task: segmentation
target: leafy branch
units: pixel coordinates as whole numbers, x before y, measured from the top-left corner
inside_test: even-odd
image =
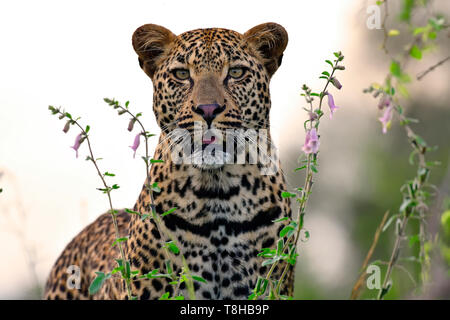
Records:
[[[101,158],[95,158],[92,149],[88,133],[90,130],[89,124],[84,129],[78,121],[80,118],[75,119],[67,112],[61,111],[61,109],[49,105],[49,109],[53,115],[59,115],[59,119],[68,119],[63,130],[66,134],[67,133],[71,125],[75,125],[82,131],[76,138],[75,144],[72,148],[76,151],[78,157],[78,149],[83,142],[86,141],[89,149],[89,155],[86,159],[87,161],[91,161],[95,168],[97,173],[101,180],[104,188],[99,188],[97,189],[107,194],[110,209],[109,212],[112,218],[116,239],[113,244],[118,246],[121,259],[116,259],[122,271],[122,275],[125,282],[128,298],[132,300],[131,286],[130,288],[131,275],[129,262],[126,258],[122,244],[122,238],[120,234],[116,216],[118,211],[114,209],[112,203],[111,192],[119,188],[118,184],[109,185],[106,181],[105,176],[113,176],[115,175],[107,172],[103,174],[98,165],[98,161]],[[110,274],[105,275],[103,272],[96,272],[97,276],[94,280],[90,287],[91,294],[99,289],[102,283],[112,275]]]
[[[150,215],[126,209],[128,213],[140,215],[143,220],[149,218],[154,220],[158,230],[161,234],[165,234],[170,240],[162,245],[166,259],[166,271],[171,277],[173,281],[171,282],[176,288],[173,299],[178,299],[183,296],[177,296],[178,290],[182,282],[185,282],[190,299],[195,300],[195,293],[193,284],[193,280],[200,281],[207,281],[198,276],[192,275],[185,258],[181,251],[180,246],[177,241],[175,236],[164,227],[161,218],[175,212],[177,208],[173,208],[162,214],[157,214],[154,198],[154,192],[161,192],[157,182],[151,183],[150,170],[152,164],[164,162],[162,159],[152,159],[149,154],[148,139],[154,135],[147,131],[139,118],[142,114],[141,112],[134,114],[129,109],[129,100],[123,106],[115,99],[104,98],[104,101],[110,106],[118,110],[118,115],[128,114],[131,118],[128,125],[128,131],[132,131],[136,123],[140,126],[141,132],[136,135],[135,142],[132,148],[135,152],[140,143],[136,143],[141,135],[145,140],[145,156],[142,157],[146,166],[146,177],[145,188],[148,190],[150,198]],[[180,255],[183,266],[178,276],[173,273],[172,254]],[[168,292],[163,295],[164,298],[169,298]]]
[[[305,238],[301,241],[306,241],[309,237],[309,232],[304,229],[304,218],[306,211],[306,206],[312,191],[314,173],[318,173],[317,167],[319,143],[319,137],[317,133],[319,128],[320,120],[324,114],[322,107],[324,97],[327,96],[330,109],[330,119],[337,107],[334,103],[334,98],[327,90],[330,83],[340,90],[342,86],[334,75],[337,70],[345,70],[344,66],[339,64],[344,58],[341,52],[334,52],[335,59],[334,63],[329,60],[324,61],[331,66],[331,73],[327,71],[323,71],[319,78],[326,80],[325,86],[320,93],[312,92],[308,85],[303,85],[302,89],[304,93],[301,94],[310,108],[303,108],[308,114],[309,118],[305,121],[304,126],[306,133],[305,143],[303,147],[303,152],[307,155],[307,159],[302,161],[303,165],[294,171],[306,170],[305,181],[303,187],[298,187],[294,193],[285,191],[280,195],[284,198],[295,198],[298,205],[298,215],[295,221],[287,217],[275,220],[274,223],[282,222],[286,224],[279,234],[279,238],[275,249],[267,248],[263,248],[262,252],[257,255],[267,259],[261,264],[264,266],[269,265],[271,266],[264,278],[259,277],[256,285],[249,299],[254,300],[265,295],[267,299],[289,299],[292,298],[281,294],[281,289],[289,271],[295,266],[297,257],[297,250],[302,233]],[[271,279],[277,265],[282,261],[286,261],[279,279]],[[318,108],[314,109],[313,102],[315,97],[319,98]]]

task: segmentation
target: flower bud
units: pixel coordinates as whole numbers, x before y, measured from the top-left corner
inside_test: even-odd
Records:
[[[341,70],[345,70],[345,66],[339,65],[335,67],[337,68],[335,69]]]
[[[308,112],[309,116],[309,120],[313,121],[314,120],[318,119],[318,114],[315,112],[309,112],[311,111]]]
[[[134,118],[132,118],[129,123],[128,126],[128,131],[132,132],[131,131],[133,130],[135,122],[136,122],[136,119]]]
[[[341,89],[342,87],[341,83],[336,79],[338,78],[332,77],[330,80],[333,85],[338,89]]]
[[[385,108],[385,107],[389,107],[391,104],[391,100],[389,96],[385,94],[384,94],[380,100],[378,106],[379,109],[381,110]]]
[[[72,121],[68,120],[65,125],[63,129],[63,132],[66,133],[69,131],[71,122]]]

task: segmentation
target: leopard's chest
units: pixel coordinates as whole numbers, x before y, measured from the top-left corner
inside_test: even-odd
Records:
[[[203,210],[199,210],[189,221],[182,220],[175,215],[165,221],[176,235],[191,272],[205,279],[206,283],[198,283],[197,298],[214,299],[246,299],[254,286],[258,276],[264,271],[261,267],[262,260],[257,256],[262,248],[273,243],[273,239],[277,232],[277,226],[272,222],[282,214],[280,206],[257,206],[253,208],[238,206],[232,199],[226,200],[219,200],[215,199],[202,202]]]

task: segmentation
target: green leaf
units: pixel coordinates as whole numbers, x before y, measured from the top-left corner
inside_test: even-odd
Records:
[[[169,210],[161,214],[162,217],[166,216],[176,211],[178,209],[175,207],[173,208],[172,208]]]
[[[165,262],[166,270],[167,274],[171,275],[173,272],[172,264],[171,260],[165,260]]]
[[[328,78],[330,75],[330,73],[326,71],[324,71],[320,74],[327,76]]]
[[[299,224],[299,225],[300,230],[303,226],[304,222],[304,217],[305,213],[303,211],[300,215]]]
[[[291,198],[296,197],[296,194],[285,191],[286,192],[282,192],[281,196],[283,197],[281,198]]]
[[[181,251],[179,249],[173,241],[168,241],[170,242],[166,242],[166,247],[175,254],[177,254]]]
[[[150,163],[154,164],[155,163],[164,163],[164,160],[156,159],[150,159]]]
[[[407,198],[408,199],[405,199],[401,205],[399,210],[400,212],[404,212],[412,203],[413,201],[411,199]]]
[[[283,252],[284,245],[284,241],[282,237],[281,239],[278,240],[277,245],[277,250],[276,254],[279,255],[281,255]]]
[[[157,182],[155,182],[151,185],[151,189],[155,192],[160,193],[161,191],[160,187],[159,187]]]
[[[411,18],[411,14],[415,4],[415,0],[403,0],[402,3],[402,8],[401,12],[399,16],[400,20],[407,22],[409,22]]]
[[[207,283],[207,281],[203,278],[200,276],[192,275],[192,279],[199,282]]]
[[[411,248],[415,243],[419,243],[420,241],[419,235],[415,234],[417,235],[413,235],[409,237],[409,247]]]
[[[332,68],[334,67],[333,63],[329,60],[325,60],[325,62],[329,64]]]
[[[280,237],[281,238],[282,238],[287,235],[289,231],[291,231],[295,230],[291,225],[287,225],[289,226],[286,226],[281,230],[279,235]]]
[[[274,263],[280,259],[272,258],[274,259],[269,259],[264,261],[262,264],[262,266],[270,265]]]
[[[430,18],[428,21],[428,22],[432,27],[435,31],[439,31],[441,30],[443,25],[444,25],[445,21],[443,18],[435,19],[437,18]]]
[[[141,213],[136,211],[135,211],[125,208],[125,211],[128,213],[132,214],[141,215]]]
[[[416,134],[415,137],[415,139],[420,146],[424,147],[428,146],[427,145],[424,139],[420,136]]]
[[[105,172],[104,175],[107,176],[114,177],[115,175],[115,174],[107,172]]]
[[[391,63],[390,69],[390,73],[394,76],[398,78],[400,78],[402,74],[400,65],[397,61],[393,60]]]
[[[121,267],[117,267],[112,270],[111,273],[112,275],[118,272],[119,272],[123,271],[124,267],[122,265]]]
[[[114,189],[118,189],[121,187],[119,185],[115,184],[110,188]]]
[[[118,238],[113,242],[112,246],[114,246],[119,243],[122,242],[124,242],[128,240],[128,237],[121,237],[123,238]]]
[[[160,300],[168,300],[170,295],[169,291],[168,293],[167,291],[166,293],[162,295],[159,299]]]
[[[422,51],[416,46],[418,45],[414,45],[411,49],[410,52],[410,56],[416,59],[420,60],[422,57]]]
[[[274,220],[271,221],[274,222],[274,223],[284,221],[289,219],[289,217],[284,217]]]
[[[129,101],[126,101],[125,103],[125,107],[128,108],[129,104]]]
[[[441,225],[444,230],[444,231],[446,235],[450,235],[450,210],[447,210],[442,214],[441,219]]]
[[[87,124],[85,131],[87,134],[89,132],[90,128],[89,124],[88,126]]]
[[[305,237],[306,238],[300,240],[303,242],[305,242],[309,240],[310,236],[310,232],[306,230],[304,233]]]
[[[92,295],[98,292],[101,288],[105,280],[107,280],[111,275],[110,273],[106,274],[102,272],[96,271],[98,272],[95,272],[97,275],[95,279],[92,282],[89,287],[89,293]]]
[[[311,170],[316,173],[318,173],[318,172],[317,168],[313,165],[311,165]]]

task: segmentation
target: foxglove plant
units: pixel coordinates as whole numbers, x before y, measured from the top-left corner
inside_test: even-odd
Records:
[[[421,4],[410,1],[404,1],[400,19],[407,23],[411,29],[412,39],[400,56],[391,60],[389,72],[386,76],[383,84],[375,83],[363,91],[379,99],[378,108],[382,114],[378,119],[382,126],[382,132],[386,135],[395,118],[405,130],[408,141],[412,148],[409,163],[417,166],[416,176],[402,184],[401,191],[403,200],[397,212],[386,219],[386,215],[378,229],[372,246],[363,265],[363,269],[358,280],[353,288],[351,298],[358,299],[366,274],[366,268],[371,257],[380,233],[386,231],[395,220],[395,241],[389,261],[380,263],[388,266],[380,289],[377,298],[382,300],[392,287],[392,271],[397,267],[407,272],[410,277],[410,273],[398,263],[401,258],[402,244],[405,239],[409,239],[410,246],[419,243],[419,252],[417,256],[409,257],[409,260],[418,262],[421,268],[421,281],[422,285],[428,278],[428,273],[430,256],[428,248],[433,246],[432,236],[426,233],[425,224],[425,218],[428,211],[428,203],[431,197],[428,189],[435,187],[428,182],[432,168],[440,163],[427,161],[425,157],[428,152],[434,150],[412,128],[410,124],[419,121],[406,116],[403,108],[400,104],[400,98],[397,92],[404,97],[409,97],[408,91],[405,85],[411,81],[410,76],[405,72],[406,62],[412,58],[416,60],[421,60],[423,52],[435,41],[438,32],[444,28],[444,18],[437,16],[430,17],[426,26],[413,26],[411,22],[412,12],[420,6],[429,6],[428,1]],[[395,29],[387,30],[386,25],[388,10],[388,0],[376,2],[380,6],[384,6],[385,14],[383,25],[385,36],[382,47],[386,54],[390,54],[386,45],[389,37],[396,36],[401,32]],[[408,222],[412,219],[416,219],[420,222],[418,234],[406,235]],[[433,66],[418,77],[418,81],[428,72],[437,67]]]
[[[139,119],[142,115],[142,113],[133,114],[129,109],[129,101],[127,101],[123,107],[116,99],[105,98],[104,101],[110,106],[118,110],[118,115],[128,114],[131,118],[128,124],[128,131],[133,131],[136,122],[142,130],[135,136],[133,145],[129,147],[134,151],[134,158],[140,143],[140,137],[143,136],[145,141],[145,156],[141,156],[146,165],[146,181],[145,186],[149,192],[150,198],[150,202],[151,214],[143,214],[129,209],[125,209],[128,213],[140,215],[142,219],[152,219],[156,222],[157,228],[159,233],[165,235],[170,241],[161,244],[165,248],[164,252],[166,257],[166,275],[172,279],[171,284],[175,286],[174,294],[170,298],[170,293],[166,292],[160,299],[164,300],[168,299],[175,300],[185,299],[183,295],[178,295],[181,283],[185,282],[190,299],[195,299],[195,294],[193,285],[193,281],[206,282],[205,279],[197,275],[193,275],[190,270],[183,254],[181,248],[176,239],[167,229],[162,226],[162,218],[176,211],[178,208],[173,208],[159,215],[155,210],[154,197],[153,192],[161,192],[157,182],[151,184],[150,167],[153,163],[163,162],[163,159],[152,159],[149,155],[148,139],[155,135],[148,132],[145,128],[143,124]],[[183,263],[183,267],[178,275],[173,273],[171,254],[180,254]],[[148,273],[150,275],[159,274],[159,270],[154,270]]]
[[[324,61],[331,66],[331,73],[324,70],[319,78],[326,80],[325,86],[320,93],[315,93],[306,85],[302,86],[303,93],[301,94],[304,98],[309,108],[304,108],[308,115],[308,119],[304,122],[304,128],[306,133],[305,140],[302,150],[306,156],[306,160],[303,160],[303,165],[294,171],[306,170],[305,181],[303,187],[298,187],[293,194],[287,190],[280,195],[284,198],[295,198],[298,206],[298,217],[294,220],[287,217],[276,220],[273,222],[286,224],[279,234],[279,238],[276,244],[276,248],[263,248],[259,256],[266,259],[261,265],[270,267],[265,277],[259,277],[252,293],[249,297],[251,301],[259,298],[272,299],[280,299],[284,300],[293,298],[280,293],[285,279],[289,277],[288,273],[292,273],[297,260],[298,252],[299,240],[306,241],[309,237],[309,232],[304,229],[304,219],[306,211],[306,206],[312,191],[314,173],[318,173],[317,166],[320,142],[320,137],[318,133],[321,118],[324,114],[322,107],[323,100],[327,95],[330,112],[330,119],[337,108],[335,104],[333,96],[327,90],[330,83],[338,89],[343,87],[334,75],[337,70],[345,70],[345,68],[341,63],[344,58],[341,52],[334,52],[335,59],[334,63],[329,60]],[[282,273],[279,279],[273,279],[273,273],[276,267],[281,263]],[[316,96],[319,100],[317,108],[314,108],[313,102]]]
[[[103,187],[97,189],[108,195],[109,211],[112,218],[116,238],[113,244],[118,246],[120,255],[120,259],[117,259],[118,267],[111,272],[106,274],[100,271],[96,272],[97,276],[92,283],[89,289],[90,293],[92,294],[99,290],[104,281],[106,280],[116,273],[120,271],[126,287],[128,298],[133,299],[130,287],[130,283],[135,275],[136,277],[136,272],[130,270],[130,264],[125,255],[122,243],[128,239],[120,236],[116,215],[118,214],[118,211],[113,208],[111,192],[119,188],[119,185],[115,184],[111,186],[106,182],[106,177],[111,177],[116,176],[112,173],[106,172],[102,174],[98,164],[99,158],[95,158],[93,152],[88,134],[90,130],[90,126],[88,124],[84,129],[79,122],[79,118],[74,119],[71,114],[53,106],[49,106],[49,109],[53,115],[58,115],[60,120],[65,118],[68,119],[63,130],[66,134],[72,124],[79,128],[81,132],[76,137],[74,146],[70,147],[76,151],[76,156],[78,159],[78,150],[83,142],[87,141],[89,152],[86,160],[92,162],[96,169],[96,171],[102,182]]]
[[[160,273],[158,269],[153,270],[145,274],[139,274],[139,270],[131,270],[131,265],[125,254],[123,243],[127,241],[129,237],[120,237],[116,215],[120,212],[113,208],[111,192],[119,188],[119,185],[115,184],[111,186],[107,184],[106,177],[113,177],[116,175],[106,171],[103,175],[98,165],[99,158],[94,157],[88,133],[91,130],[89,125],[84,130],[79,121],[80,118],[75,119],[67,112],[63,111],[59,108],[48,106],[53,115],[58,115],[60,119],[68,119],[62,131],[67,133],[72,125],[77,126],[81,131],[76,137],[74,145],[72,147],[76,152],[76,156],[78,159],[78,151],[83,142],[87,141],[89,151],[89,155],[86,159],[94,164],[97,172],[103,183],[103,188],[97,189],[107,194],[110,208],[109,212],[112,218],[115,232],[115,240],[112,245],[117,245],[119,249],[120,259],[116,259],[118,266],[109,272],[105,273],[100,271],[96,272],[97,276],[92,282],[89,288],[89,293],[94,294],[101,288],[105,281],[114,276],[119,274],[125,283],[128,299],[134,300],[138,297],[132,296],[131,286],[131,282],[141,279],[152,279],[164,277],[172,280],[170,283],[175,286],[174,294],[171,298],[168,291],[159,298],[162,300],[179,300],[184,299],[184,296],[178,294],[181,283],[185,282],[190,299],[195,299],[195,295],[193,281],[206,282],[206,280],[199,276],[191,274],[190,270],[184,257],[181,253],[178,245],[173,236],[168,231],[166,235],[171,240],[162,244],[167,259],[165,265],[166,269],[166,273]],[[141,134],[145,140],[146,156],[142,157],[146,164],[147,179],[145,185],[149,192],[151,199],[151,214],[143,214],[129,209],[125,209],[126,213],[139,215],[142,219],[154,219],[157,225],[159,230],[164,230],[161,228],[162,218],[174,212],[177,208],[173,208],[165,212],[160,215],[156,213],[153,196],[153,192],[160,192],[157,182],[150,184],[150,166],[152,163],[161,162],[162,160],[150,158],[148,152],[148,139],[155,135],[146,131],[142,123],[138,118],[143,114],[139,113],[135,115],[128,110],[128,100],[123,108],[116,100],[105,99],[105,101],[116,109],[119,109],[119,115],[127,113],[132,116],[127,129],[132,132],[136,121],[143,130],[135,136],[134,142],[131,147],[135,155],[140,143]],[[179,274],[174,274],[171,259],[171,253],[176,254],[181,254],[183,265]]]

